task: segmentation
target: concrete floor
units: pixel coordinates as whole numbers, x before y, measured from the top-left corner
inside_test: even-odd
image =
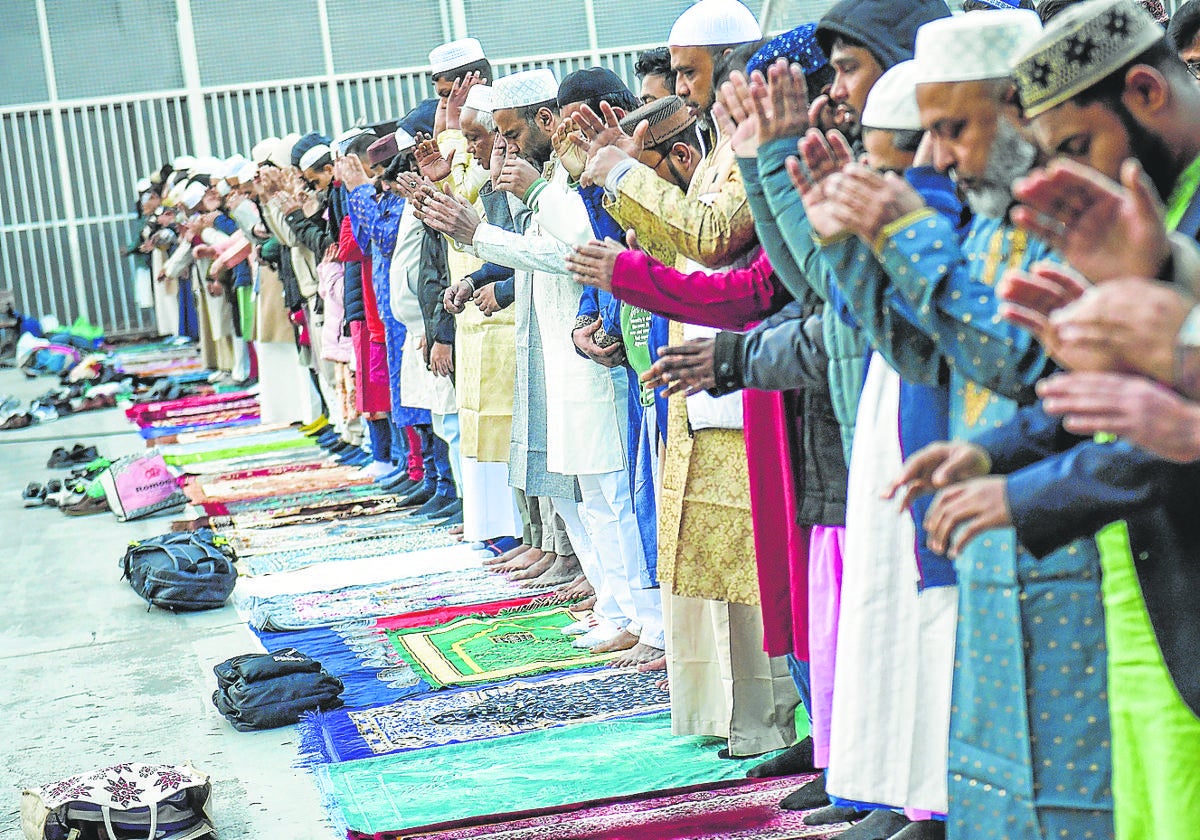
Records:
[[[297,734],[294,727],[255,733],[237,733],[212,707],[213,666],[232,656],[262,649],[232,607],[182,616],[148,607],[121,578],[118,564],[129,541],[169,531],[170,516],[120,524],[109,514],[71,519],[52,508],[23,509],[20,494],[28,481],[42,482],[65,473],[44,468],[52,449],[84,441],[109,458],[140,451],[145,445],[119,410],[102,410],[16,431],[0,432],[0,710],[0,838],[20,838],[19,805],[21,790],[119,762],[173,763],[188,760],[213,778],[214,815],[221,840],[325,840],[337,836],[323,815],[315,785],[306,772],[295,768]],[[52,377],[29,380],[12,369],[0,370],[0,394],[13,394],[27,401],[57,384]]]

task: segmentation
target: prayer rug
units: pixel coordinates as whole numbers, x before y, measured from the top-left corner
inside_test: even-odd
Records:
[[[241,558],[257,554],[288,550],[303,547],[327,547],[358,540],[368,540],[429,529],[429,525],[411,522],[411,512],[405,512],[341,521],[322,522],[302,525],[293,525],[267,529],[230,530],[223,533]]]
[[[670,699],[667,690],[656,687],[662,675],[628,670],[599,670],[516,680],[502,684],[439,692],[371,709],[341,709],[312,715],[301,723],[302,741],[320,748],[316,759],[328,763],[403,752],[454,743],[477,741],[580,723],[590,723],[669,711]]]
[[[333,591],[321,591],[251,599],[250,623],[259,629],[275,631],[327,626],[352,618],[389,616],[446,606],[471,605],[526,595],[516,584],[509,583],[482,569],[467,569],[458,571],[440,572],[388,582],[353,586]],[[579,666],[600,662],[601,658],[579,663]],[[508,676],[531,672],[521,671]],[[492,679],[503,679],[503,674]],[[411,631],[389,631],[396,633]]]
[[[230,515],[236,515],[240,513],[308,505],[351,502],[370,498],[377,499],[393,498],[394,494],[384,492],[372,480],[365,483],[328,489],[307,490],[271,495],[239,501],[217,502],[216,505],[226,507]]]
[[[561,606],[540,609],[515,611],[492,617],[465,617],[437,627],[389,630],[388,634],[394,645],[425,681],[436,687],[491,682],[539,673],[592,666],[611,660],[616,654],[596,654],[573,646],[574,637],[564,635],[561,630],[586,615]]]
[[[239,573],[245,575],[265,575],[297,570],[321,563],[330,563],[390,555],[398,555],[421,550],[449,547],[459,544],[457,537],[451,534],[449,526],[434,528],[426,525],[419,529],[414,528],[394,535],[354,540],[334,545],[313,545],[300,548],[259,554],[246,557],[239,556]]]
[[[671,735],[670,715],[665,713],[523,733],[488,741],[446,745],[395,755],[318,766],[315,771],[323,793],[336,804],[345,827],[371,833],[511,812],[521,808],[560,806],[581,801],[618,797],[702,783],[740,779],[759,759],[744,761],[720,759],[717,754],[720,740]],[[560,832],[546,837],[574,836]]]
[[[223,527],[227,524],[237,528],[268,528],[283,525],[305,524],[357,517],[367,517],[396,512],[402,509],[397,496],[359,501],[336,501],[310,505],[288,507],[277,510],[244,512],[227,518],[227,522],[214,523],[214,527]]]
[[[374,483],[374,478],[357,467],[333,466],[320,469],[274,475],[251,477],[235,480],[195,480],[187,482],[183,489],[189,500],[195,503],[215,502],[232,503],[309,492],[370,485]]]
[[[238,456],[211,461],[177,465],[181,472],[190,475],[205,475],[232,471],[266,469],[295,465],[308,464],[321,465],[329,462],[329,456],[327,452],[319,447],[301,447],[293,449],[248,456]]]
[[[573,840],[693,840],[718,837],[727,840],[769,840],[834,838],[846,829],[846,825],[805,826],[802,812],[782,811],[777,803],[813,776],[792,776],[756,782],[748,781],[699,785],[600,802],[592,802],[516,815],[505,821],[463,820],[457,824],[402,832],[383,832],[372,835],[349,831],[350,840],[469,840],[486,837],[495,840],[548,840],[569,837]]]
[[[231,444],[230,448],[184,454],[165,454],[164,457],[168,464],[183,465],[275,453],[283,450],[318,448],[314,440],[303,437],[260,444]]]

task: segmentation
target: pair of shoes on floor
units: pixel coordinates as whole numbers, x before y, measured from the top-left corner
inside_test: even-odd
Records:
[[[48,490],[47,486],[41,484],[36,482],[30,482],[26,487],[22,493],[22,498],[23,506],[27,508],[42,506],[46,504]]]
[[[0,430],[11,430],[20,429],[28,427],[34,423],[34,419],[33,415],[27,412],[15,412],[5,417],[0,422]]]
[[[55,448],[47,462],[46,466],[50,469],[58,469],[85,465],[95,461],[99,456],[95,446],[86,446],[77,442],[71,450],[61,447]]]
[[[94,497],[86,494],[81,498],[59,508],[67,516],[84,516],[107,512],[111,510],[104,496]]]
[[[439,523],[462,513],[462,501],[456,497],[436,494],[410,516],[410,521],[419,524],[426,523],[430,524]]]

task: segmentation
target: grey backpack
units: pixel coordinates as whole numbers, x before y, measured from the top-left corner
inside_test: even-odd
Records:
[[[226,540],[206,528],[192,532],[167,534],[147,540],[131,543],[122,561],[123,577],[128,580],[133,589],[151,605],[174,611],[195,611],[219,608],[225,603],[235,586],[237,573],[234,563],[236,556]]]

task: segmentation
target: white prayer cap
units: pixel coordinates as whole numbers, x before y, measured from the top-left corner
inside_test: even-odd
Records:
[[[246,161],[237,171],[233,176],[242,184],[250,183],[257,175],[258,167],[253,161]]]
[[[678,17],[671,30],[667,43],[671,46],[683,47],[737,44],[758,41],[763,37],[761,26],[751,10],[738,0],[699,0]]]
[[[195,164],[196,158],[190,155],[181,155],[176,157],[172,163],[172,169],[177,170],[188,170]]]
[[[908,60],[895,65],[884,73],[870,90],[860,120],[863,127],[895,131],[920,131],[922,127],[916,97],[916,67],[914,61]]]
[[[307,170],[313,167],[325,156],[332,156],[332,152],[329,146],[322,144],[318,144],[305,152],[301,157],[299,163],[300,170]]]
[[[284,169],[288,168],[291,164],[291,153],[293,148],[300,138],[299,133],[290,133],[277,141],[275,148],[269,155],[267,160],[279,168]]]
[[[223,197],[228,195],[232,192],[232,188],[227,181],[222,180],[217,183],[216,189],[219,195]]]
[[[395,133],[395,137],[397,148],[397,154],[406,151],[415,147],[417,143],[416,139],[403,128],[398,128]]]
[[[143,193],[151,189],[152,183],[148,177],[143,177],[138,180],[135,185],[135,191],[139,193]]]
[[[1013,60],[1039,37],[1042,27],[1038,16],[1029,10],[995,10],[979,14],[971,13],[934,20],[921,26],[915,34],[916,84],[965,82],[1010,78]]]
[[[180,203],[190,210],[198,206],[203,199],[207,191],[207,187],[203,184],[196,181],[188,182],[180,197]]]
[[[492,111],[518,108],[553,101],[557,104],[558,83],[553,73],[547,69],[537,69],[514,73],[496,80],[492,88]]]
[[[348,144],[357,137],[364,133],[364,128],[357,126],[353,126],[335,137],[331,147],[336,152],[335,156],[339,156],[344,155]]]
[[[465,66],[484,59],[485,55],[481,44],[476,38],[465,38],[440,45],[432,50],[429,55],[429,60],[431,67],[431,73],[436,76]]]
[[[278,146],[280,141],[277,137],[268,137],[258,142],[251,151],[251,158],[254,162],[259,163],[266,162]]]
[[[247,162],[246,158],[240,154],[236,154],[224,160],[224,165],[217,174],[222,178],[226,178],[234,177],[236,172]]]
[[[193,175],[198,174],[213,176],[218,176],[223,168],[223,161],[211,156],[195,158],[193,163],[188,169]]]
[[[492,87],[482,84],[476,84],[470,88],[464,103],[464,107],[480,112],[491,113],[493,109],[493,91]]]

